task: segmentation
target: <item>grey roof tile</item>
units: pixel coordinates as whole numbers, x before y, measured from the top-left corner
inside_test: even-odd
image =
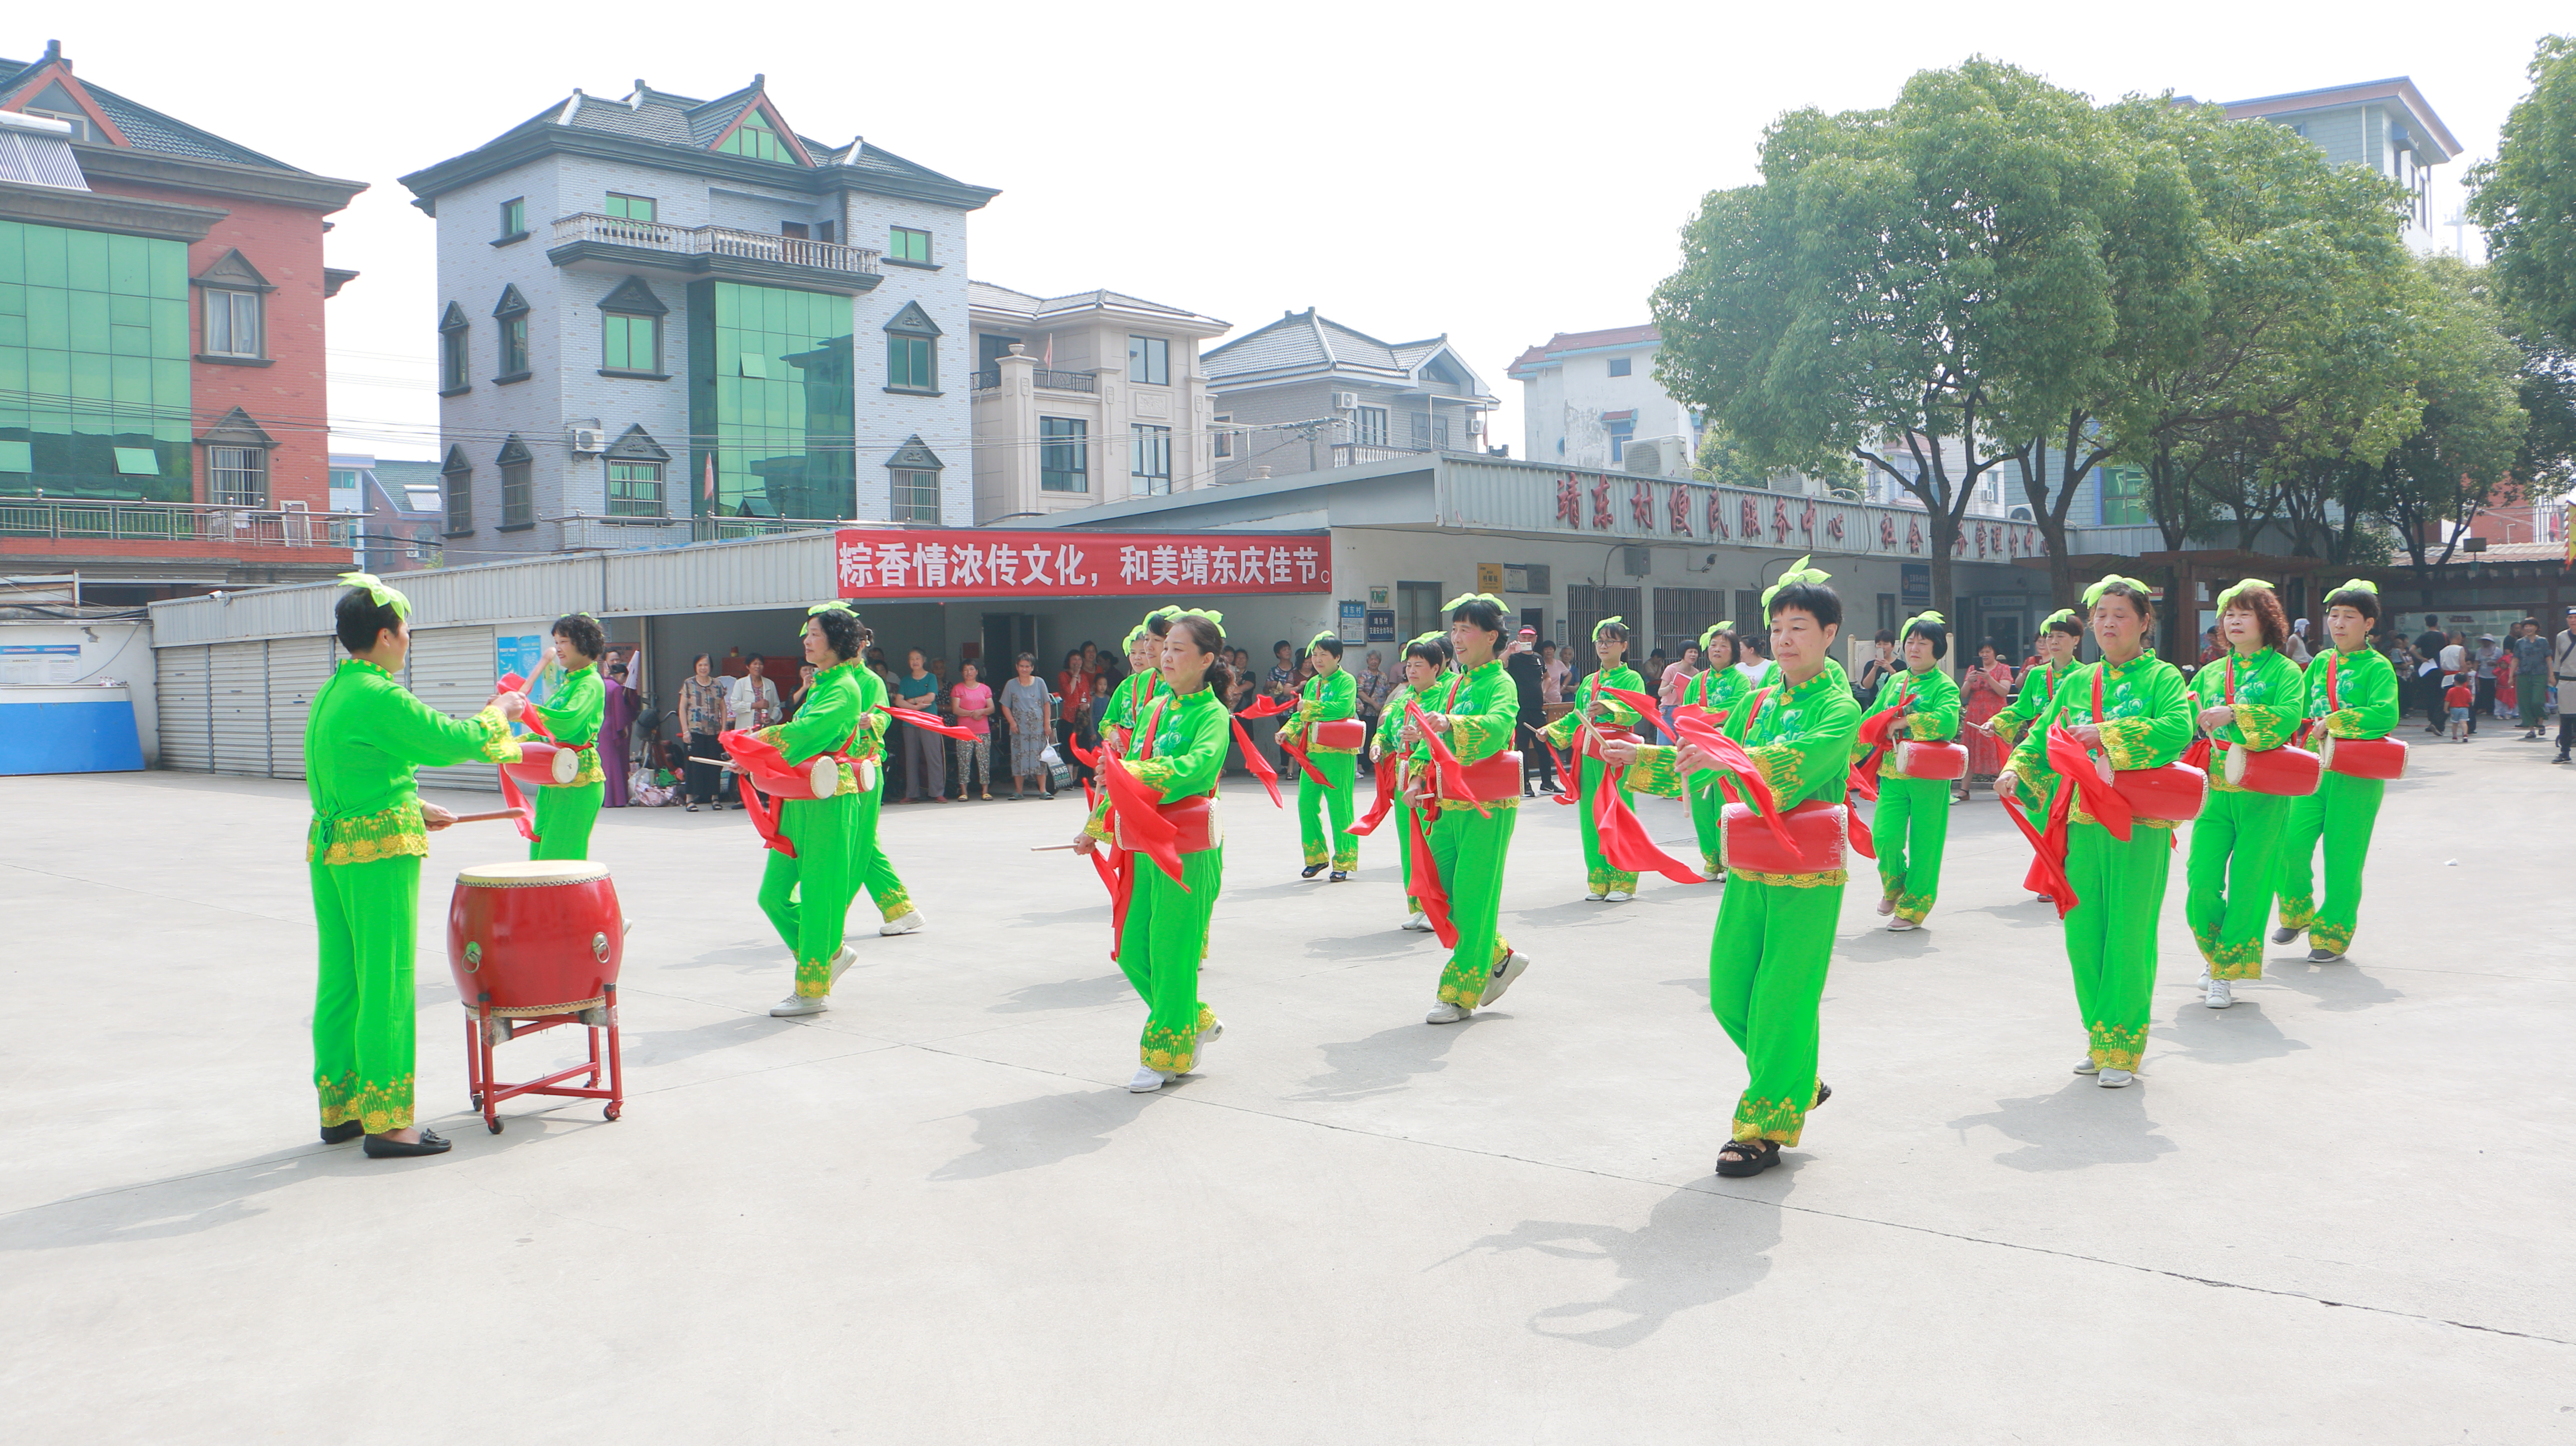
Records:
[[[133,149],[302,174],[301,169],[217,136],[138,103],[83,77],[79,82],[112,124],[126,136]],[[9,79],[0,82],[0,92],[12,88],[43,67],[43,62],[30,63],[0,60],[0,70],[6,70]]]

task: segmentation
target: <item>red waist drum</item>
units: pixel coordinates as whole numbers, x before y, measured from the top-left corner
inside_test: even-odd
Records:
[[[2187,822],[2197,818],[2205,805],[2209,778],[2203,770],[2178,762],[2161,768],[2114,771],[2112,785],[2129,804],[2135,817],[2168,822]]]
[[[1470,800],[1481,803],[1520,799],[1523,787],[1523,755],[1517,751],[1504,751],[1461,766]],[[1417,780],[1428,790],[1438,787],[1436,768],[1426,764],[1418,766]],[[1469,801],[1450,799],[1453,803]]]
[[[2346,776],[2365,779],[2392,780],[2402,777],[2406,768],[2408,746],[2404,741],[2392,738],[2368,739],[2338,739],[2328,734],[2321,742],[2318,754],[2323,770]]]
[[[2318,755],[2296,747],[2287,745],[2258,751],[2239,746],[2227,748],[2224,775],[2228,784],[2261,794],[2296,797],[2315,793],[2323,770]]]
[[[1921,742],[1906,740],[1896,743],[1893,759],[1897,776],[1912,780],[1955,780],[1966,776],[1968,758],[1965,746],[1956,742]]]
[[[840,786],[839,764],[847,760],[836,754],[825,754],[784,771],[748,764],[745,777],[765,795],[778,800],[823,800],[835,796]],[[852,765],[860,779],[862,791],[867,791],[870,780],[872,760]]]
[[[501,763],[500,767],[523,785],[537,787],[569,785],[580,771],[583,750],[531,738],[523,738],[519,740],[522,755],[517,761]]]
[[[1158,806],[1155,812],[1175,828],[1175,851],[1184,854],[1202,852],[1221,845],[1223,841],[1222,824],[1214,796],[1204,795],[1168,802]],[[1133,851],[1134,847],[1128,836],[1122,820],[1118,833],[1118,844],[1121,849]]]
[[[1317,722],[1309,727],[1309,735],[1315,748],[1354,753],[1361,748],[1366,738],[1366,727],[1357,718]]]
[[[1844,805],[1809,799],[1781,815],[1792,842],[1785,846],[1758,811],[1743,803],[1727,802],[1721,812],[1726,867],[1765,874],[1820,873],[1843,868],[1848,815]]]
[[[615,889],[606,865],[580,860],[509,861],[468,868],[457,875],[448,920],[448,949],[451,971],[465,1007],[474,1011],[486,995],[496,1015],[530,1017],[575,1011],[602,1003],[606,986],[619,978],[625,925]]]
[[[1596,724],[1587,729],[1578,730],[1576,744],[1583,756],[1600,758],[1600,745],[1607,742],[1632,742],[1637,737],[1631,728],[1614,724]]]

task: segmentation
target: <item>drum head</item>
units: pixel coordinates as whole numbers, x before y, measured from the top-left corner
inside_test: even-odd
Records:
[[[516,860],[468,867],[458,872],[457,883],[461,886],[496,888],[540,887],[590,882],[609,878],[610,872],[605,864],[583,860]]]
[[[557,748],[551,760],[551,776],[557,785],[568,785],[578,776],[581,761],[579,752],[570,748]]]
[[[813,761],[807,772],[810,791],[816,800],[832,798],[839,789],[839,765],[834,757],[827,755]]]
[[[2227,748],[2225,755],[2224,775],[2226,782],[2232,785],[2240,785],[2247,766],[2249,751],[2241,746]]]
[[[2331,769],[2337,739],[2329,732],[2321,734],[2317,750],[2321,766],[2327,769]]]

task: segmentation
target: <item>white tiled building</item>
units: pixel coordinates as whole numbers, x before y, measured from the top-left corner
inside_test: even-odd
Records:
[[[711,102],[637,86],[621,100],[573,94],[481,147],[402,178],[437,223],[442,447],[450,558],[462,562],[518,553],[659,544],[772,529],[783,519],[866,519],[964,524],[973,521],[966,216],[997,193],[940,175],[858,139],[836,148],[797,134],[757,76],[751,86]]]
[[[1700,430],[1689,408],[1667,394],[1654,377],[1654,362],[1661,338],[1650,324],[1552,336],[1549,342],[1529,348],[1508,367],[1506,375],[1522,384],[1526,459],[1545,464],[1616,469],[1631,467],[1626,450],[1635,442],[1656,448],[1645,471],[1658,475],[1685,476],[1696,456]]]

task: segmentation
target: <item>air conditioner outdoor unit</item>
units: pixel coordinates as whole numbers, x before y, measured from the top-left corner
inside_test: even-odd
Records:
[[[573,428],[570,433],[572,451],[578,454],[599,454],[606,450],[607,442],[604,429],[590,428]]]
[[[1353,410],[1359,405],[1358,395],[1354,392],[1333,392],[1332,397],[1332,405],[1335,410]]]
[[[1623,466],[1629,473],[1660,477],[1681,478],[1689,476],[1692,464],[1690,438],[1676,435],[1630,440],[1622,451]]]

